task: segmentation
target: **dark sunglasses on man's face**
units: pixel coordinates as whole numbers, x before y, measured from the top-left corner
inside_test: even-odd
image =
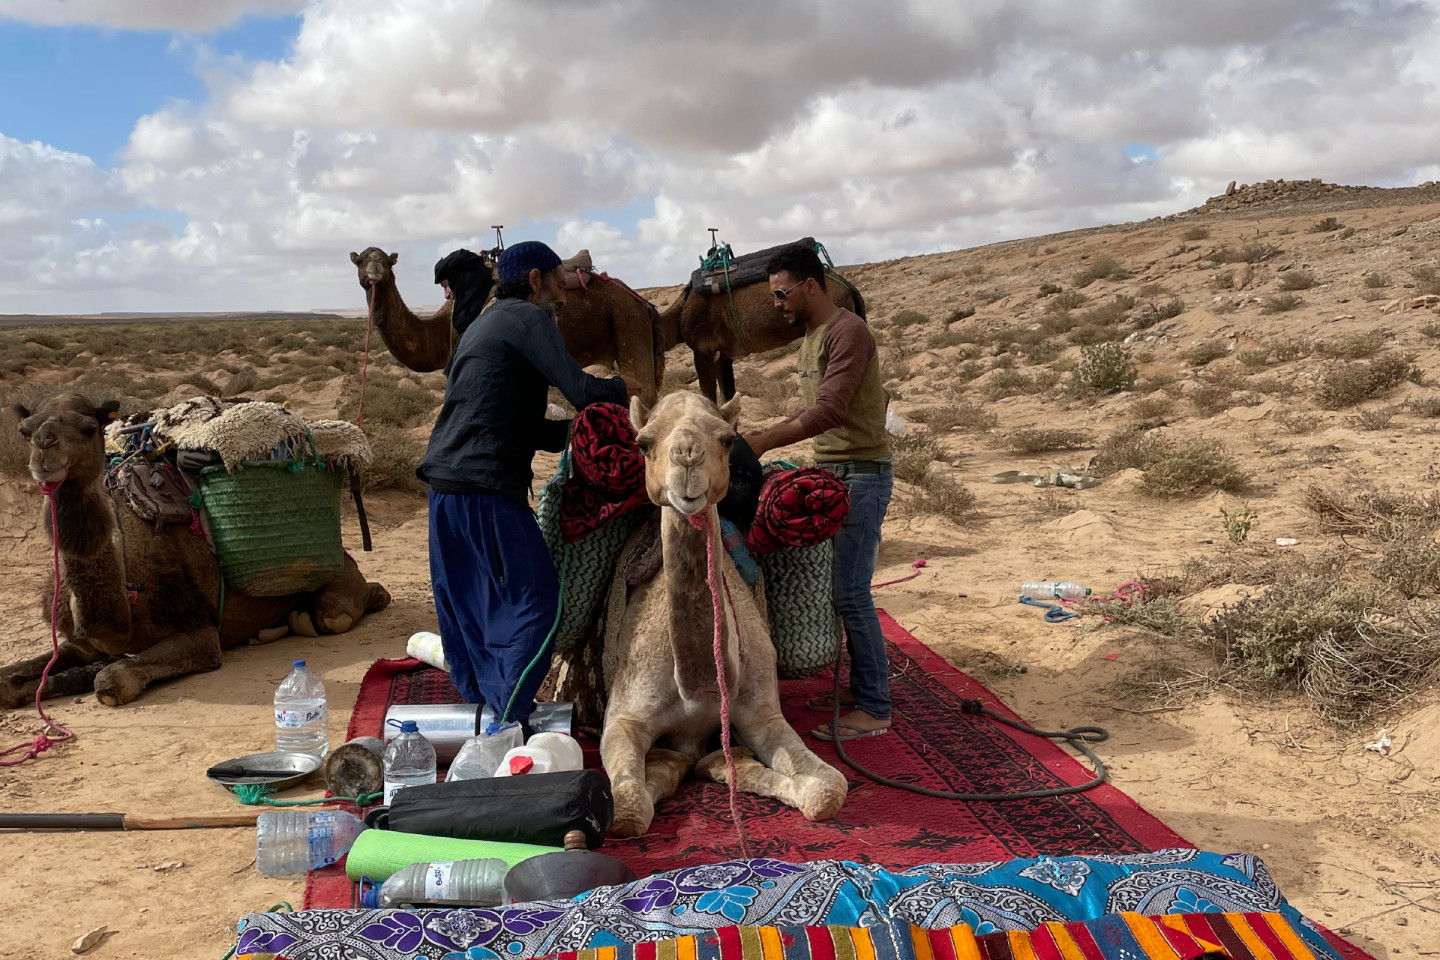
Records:
[[[788,295],[806,282],[806,279],[788,288],[781,290],[776,290],[772,291],[772,296],[774,300],[783,301],[787,299]]]

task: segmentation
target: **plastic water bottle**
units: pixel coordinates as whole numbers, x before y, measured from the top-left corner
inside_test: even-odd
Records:
[[[1037,600],[1052,600],[1056,599],[1073,600],[1083,599],[1091,594],[1091,590],[1078,583],[1072,582],[1049,582],[1027,581],[1022,583],[1021,596]]]
[[[513,722],[502,726],[494,723],[489,724],[485,731],[465,743],[450,766],[446,782],[493,777],[504,756],[512,749],[523,745],[523,733],[519,724]]]
[[[384,771],[384,790],[383,803],[390,804],[396,792],[405,787],[436,783],[437,765],[434,747],[419,731],[415,720],[400,721],[401,733],[390,741],[386,747],[383,761]]]
[[[292,810],[274,810],[261,813],[257,821],[256,850],[256,866],[262,874],[271,876],[303,873],[335,863],[348,852],[358,835],[367,828],[363,821],[346,811],[334,810],[314,811]]]
[[[294,660],[292,672],[280,684],[274,696],[274,704],[277,750],[282,751],[312,754],[323,759],[328,752],[328,712],[324,685],[320,678],[306,669],[306,660]]]
[[[506,862],[500,859],[489,858],[444,862],[415,863],[405,867],[387,879],[377,891],[372,889],[362,896],[362,906],[395,909],[411,906],[447,905],[452,906],[496,906],[504,902],[504,881],[509,868]]]
[[[560,733],[547,732],[534,734],[524,746],[507,751],[495,772],[497,777],[579,770],[583,767],[583,753],[577,741],[567,735]]]

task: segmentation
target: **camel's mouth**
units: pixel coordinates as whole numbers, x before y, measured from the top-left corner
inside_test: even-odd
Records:
[[[667,497],[671,506],[683,515],[690,516],[698,514],[708,506],[707,498],[703,495],[691,498],[683,497],[672,491],[667,493]]]
[[[63,484],[65,480],[65,476],[63,473],[58,480],[37,480],[37,485],[42,493],[47,496],[53,495]]]

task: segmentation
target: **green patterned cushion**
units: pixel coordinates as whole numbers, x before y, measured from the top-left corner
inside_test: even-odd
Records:
[[[646,518],[648,510],[640,509],[619,517],[575,543],[565,543],[560,532],[560,506],[568,471],[563,460],[561,467],[542,489],[536,513],[538,523],[558,574],[562,577],[564,590],[561,617],[553,648],[563,654],[574,648],[586,638],[598,617],[614,576],[616,565],[625,543]]]
[[[765,601],[769,617],[772,641],[777,653],[777,672],[782,679],[809,678],[834,661],[842,633],[832,600],[832,542],[827,541],[814,547],[788,549],[756,557],[764,576]]]

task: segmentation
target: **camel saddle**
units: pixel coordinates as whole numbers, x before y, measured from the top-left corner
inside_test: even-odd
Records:
[[[580,276],[581,272],[594,273],[593,262],[588,249],[582,249],[573,257],[562,261],[561,265],[564,282],[564,287],[567,291],[584,288],[589,280]]]
[[[726,293],[754,283],[768,281],[768,261],[784,248],[799,245],[813,250],[817,244],[813,237],[805,237],[795,242],[775,246],[733,258],[724,255],[716,256],[714,248],[704,262],[713,265],[707,267],[703,265],[692,273],[689,284],[691,291],[713,295]]]
[[[191,525],[196,516],[191,502],[189,485],[175,466],[165,461],[149,462],[132,458],[112,470],[106,485],[114,492],[141,518],[160,527],[169,524]]]

